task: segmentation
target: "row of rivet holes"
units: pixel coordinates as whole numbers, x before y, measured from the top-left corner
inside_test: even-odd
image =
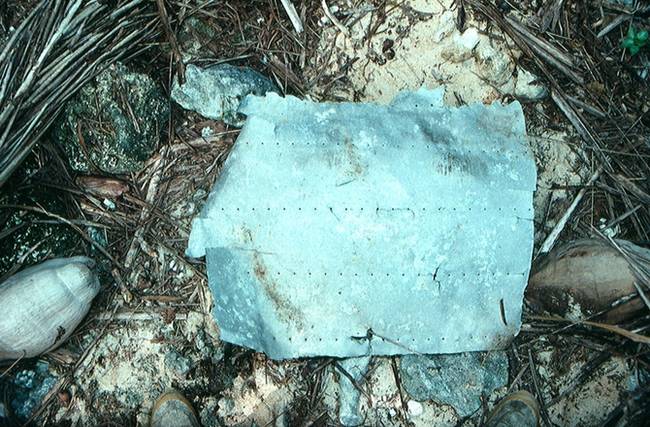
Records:
[[[263,145],[288,146],[293,146],[297,145],[302,146],[343,146],[347,148],[348,144],[344,144],[338,142],[334,143],[311,143],[307,142],[298,144],[292,142],[287,144],[280,144],[279,142],[267,144],[261,141],[257,142],[253,142],[245,141],[246,144],[258,145],[265,146]],[[402,147],[397,147],[393,145],[385,144],[372,146],[375,148],[404,148]],[[434,144],[423,144],[421,145],[411,144],[411,148],[423,146],[427,148],[434,148],[437,146]],[[505,151],[505,152],[510,154],[516,157],[521,156],[522,158],[524,154],[514,153],[510,151]],[[468,150],[469,154],[475,151],[479,151],[483,153],[487,153],[486,149],[482,148],[478,150]],[[499,153],[503,153],[504,151],[500,147],[495,150],[489,150],[491,151],[495,151]]]
[[[376,335],[372,337],[374,338],[375,337],[385,342],[388,341],[383,337],[381,337],[377,335]],[[398,343],[402,342],[400,338],[396,338],[394,341]],[[427,337],[426,339],[427,343],[431,341],[431,337]],[[440,337],[441,341],[445,341],[447,339],[444,337]],[[483,339],[487,340],[489,336],[485,335],[484,335]],[[292,343],[292,338],[288,336],[288,341]],[[308,342],[308,337],[304,337],[304,342]],[[412,338],[410,342],[416,342],[416,338]],[[319,337],[318,339],[319,343],[323,341],[323,339]],[[474,339],[474,336],[470,335],[468,339]],[[271,338],[275,341],[277,341],[275,335]],[[337,342],[339,341],[339,338],[334,338],[334,341]],[[361,334],[357,336],[363,336],[363,334]],[[403,341],[408,341],[408,339]],[[313,330],[314,326],[312,326]]]
[[[415,212],[419,209],[403,208],[375,208],[374,211],[411,211]],[[437,207],[439,208],[429,209],[430,210],[436,211],[448,210],[457,211],[457,208],[453,207],[454,208]],[[271,211],[270,207],[258,209],[251,207],[250,209],[253,211],[258,210],[267,211]],[[347,208],[343,208],[344,211],[351,211],[355,210],[364,211],[362,207],[357,209],[353,208]],[[479,209],[477,210],[485,212],[489,209],[485,208]],[[500,207],[496,210],[499,212],[506,210]],[[224,207],[221,207],[221,211],[231,210]],[[246,210],[238,207],[234,209],[237,211]],[[513,206],[512,211],[516,213],[517,208]],[[304,210],[299,206],[296,210],[301,211]],[[472,211],[472,207],[468,207],[466,211]],[[525,211],[531,212],[533,208],[529,208]],[[284,206],[281,211],[285,211],[288,209]],[[317,211],[319,209],[314,206],[313,211]],[[325,209],[331,211],[334,209],[330,207]],[[421,211],[426,211],[427,209],[423,207]],[[308,209],[305,209],[306,212]]]
[[[505,276],[524,276],[526,273],[515,273],[507,272],[502,274]],[[431,273],[422,274],[417,272],[417,277],[423,277],[432,276],[436,273]],[[496,272],[492,272],[484,275],[485,276],[489,276],[496,277]],[[468,277],[467,273],[463,272],[461,277]],[[480,277],[482,273],[477,272],[475,277]],[[339,277],[343,277],[344,273],[340,272],[338,275]],[[290,275],[297,276],[297,272],[292,272]],[[390,278],[391,274],[390,273],[386,273],[385,276]],[[361,276],[357,273],[354,273],[354,277],[358,277]],[[373,273],[369,273],[370,278],[376,275]],[[312,276],[312,272],[307,272],[308,276],[311,277]],[[401,273],[401,277],[406,277],[406,273]],[[451,277],[453,275],[451,273],[447,273],[447,277]],[[323,276],[328,276],[327,272],[323,272]],[[400,274],[394,274],[393,276],[400,277]],[[249,271],[247,271],[248,276],[249,275],[253,274]],[[381,276],[383,277],[383,273],[381,274],[377,274],[378,277]],[[275,273],[279,276],[282,274],[279,272]],[[332,274],[335,276],[337,274]]]

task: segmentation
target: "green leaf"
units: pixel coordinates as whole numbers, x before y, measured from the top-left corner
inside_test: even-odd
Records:
[[[635,30],[633,26],[630,26],[628,30],[627,38],[632,39],[635,37]]]
[[[644,30],[640,31],[636,34],[636,39],[639,41],[644,42],[648,40],[648,31]]]
[[[623,48],[627,48],[629,49],[635,46],[634,40],[629,38],[627,38],[623,40],[621,45]]]
[[[633,56],[637,54],[639,52],[640,48],[638,45],[633,45],[629,47],[629,49],[631,56]]]

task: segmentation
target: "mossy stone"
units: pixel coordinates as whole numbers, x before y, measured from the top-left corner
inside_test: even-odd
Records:
[[[123,174],[138,171],[155,150],[164,124],[167,120],[169,111],[168,103],[160,87],[147,75],[129,71],[123,64],[117,64],[108,68],[93,81],[82,87],[78,94],[69,102],[54,129],[54,139],[59,143],[66,155],[71,168],[77,172],[88,173],[104,172],[114,174]]]

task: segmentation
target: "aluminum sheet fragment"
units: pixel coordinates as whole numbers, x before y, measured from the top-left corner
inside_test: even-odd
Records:
[[[504,348],[520,330],[523,293],[527,282],[533,246],[533,218],[532,197],[536,181],[535,164],[526,139],[524,117],[519,103],[444,107],[441,89],[401,93],[388,105],[356,103],[317,103],[271,94],[262,97],[248,96],[240,110],[248,118],[199,217],[193,221],[187,256],[207,258],[209,284],[215,299],[214,313],[223,340],[260,351],[276,359],[316,356],[342,357],[420,353],[450,353]]]

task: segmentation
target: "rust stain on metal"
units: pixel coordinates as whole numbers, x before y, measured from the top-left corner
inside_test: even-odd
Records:
[[[346,137],[344,141],[347,156],[350,163],[351,170],[351,174],[358,176],[362,175],[365,169],[362,164],[360,160],[358,151],[356,146],[352,142],[350,138]]]
[[[253,271],[259,282],[275,307],[279,316],[287,323],[294,322],[298,329],[303,329],[304,325],[300,310],[278,292],[277,288],[277,284],[268,271],[259,253],[256,250],[253,255]]]
[[[282,320],[288,323],[293,322],[298,329],[304,329],[304,324],[301,311],[279,292],[277,284],[266,267],[259,250],[253,248],[253,272],[258,281],[268,296]],[[253,233],[249,228],[243,227],[241,231],[245,242],[253,246]]]

